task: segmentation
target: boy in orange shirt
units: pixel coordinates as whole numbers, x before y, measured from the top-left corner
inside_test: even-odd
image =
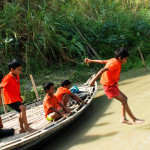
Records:
[[[22,104],[23,101],[21,97],[20,91],[20,87],[19,76],[21,72],[21,63],[19,61],[15,60],[9,62],[9,68],[10,72],[2,79],[2,83],[0,85],[0,94],[1,96],[1,90],[3,87],[4,103],[6,104],[10,107],[19,112],[19,122],[20,128],[19,133],[28,132],[34,131],[33,130],[33,129],[29,127],[27,120],[26,113],[26,107]],[[0,104],[2,103],[2,100],[0,95]],[[25,129],[24,127],[25,125]]]
[[[58,100],[64,104],[64,106],[67,106],[67,104],[69,100],[70,97],[75,100],[76,100],[79,105],[80,103],[80,102],[84,104],[87,103],[81,99],[81,98],[77,96],[70,92],[72,91],[68,90],[71,88],[71,82],[68,80],[66,79],[62,81],[61,86],[63,87],[59,87],[56,92],[55,95],[58,99]]]
[[[114,58],[107,60],[91,60],[87,58],[83,61],[88,64],[89,63],[95,63],[106,64],[105,67],[100,70],[92,81],[91,80],[90,86],[93,86],[95,81],[101,76],[100,82],[103,86],[104,91],[107,96],[109,99],[114,98],[121,102],[122,104],[122,117],[120,121],[120,122],[129,124],[133,124],[132,123],[128,121],[126,117],[125,112],[130,116],[133,121],[134,124],[138,124],[144,122],[144,120],[138,119],[133,115],[128,105],[127,101],[127,97],[124,93],[119,90],[118,85],[119,78],[121,69],[121,66],[125,63],[126,63],[129,56],[129,55],[128,51],[124,48],[120,48],[115,51],[115,58]]]
[[[52,121],[54,119],[59,119],[59,118],[67,116],[60,108],[64,108],[62,109],[67,113],[71,113],[69,109],[70,108],[65,107],[60,101],[59,102],[57,98],[54,94],[54,84],[49,82],[45,83],[43,86],[44,90],[47,94],[44,99],[43,101],[43,105],[45,113],[45,117],[46,117],[48,121]],[[62,107],[58,107],[59,104]]]

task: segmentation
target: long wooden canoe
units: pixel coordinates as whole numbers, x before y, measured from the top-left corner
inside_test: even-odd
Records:
[[[15,130],[15,135],[13,136],[8,137],[0,139],[0,149],[2,150],[21,149],[21,150],[29,148],[34,145],[38,144],[39,142],[57,132],[61,129],[68,125],[73,121],[89,106],[93,99],[96,93],[97,89],[97,85],[96,81],[94,87],[90,87],[89,84],[92,77],[86,82],[86,83],[78,87],[79,88],[79,92],[78,96],[82,98],[84,97],[87,102],[87,104],[83,105],[78,105],[75,100],[70,99],[69,108],[70,106],[73,110],[73,114],[72,115],[65,118],[62,118],[56,121],[52,122],[47,121],[45,118],[43,106],[43,101],[40,100],[30,104],[26,106],[27,110],[27,114],[28,122],[31,122],[31,127],[35,129],[36,129],[36,131],[31,133],[28,132],[20,134],[19,133],[18,113],[14,111],[8,113],[1,116],[5,128],[14,128]]]

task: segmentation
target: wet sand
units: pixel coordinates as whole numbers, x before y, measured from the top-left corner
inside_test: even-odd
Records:
[[[98,90],[94,100],[87,110],[70,126],[63,132],[52,140],[52,139],[41,149],[46,150],[50,150],[48,149],[57,150],[150,150],[150,74],[146,73],[144,69],[138,69],[138,70],[126,72],[121,74],[121,80],[119,83],[119,87],[121,91],[127,95],[128,99],[128,103],[134,115],[138,118],[147,120],[143,124],[131,125],[123,124],[119,122],[121,117],[121,103],[114,99],[108,100],[104,93],[100,84],[98,84]],[[127,117],[131,122],[131,120],[127,115]]]

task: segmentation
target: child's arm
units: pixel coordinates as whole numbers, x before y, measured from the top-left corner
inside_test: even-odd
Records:
[[[92,80],[90,84],[90,86],[94,86],[95,81],[103,74],[101,73],[105,73],[103,72],[110,70],[107,68],[102,68],[96,75]]]
[[[67,116],[66,115],[65,113],[59,111],[53,107],[49,108],[53,111],[51,112],[56,112],[57,113],[63,117]]]
[[[84,104],[87,103],[81,99],[81,98],[77,96],[72,93],[70,93],[70,97],[78,102],[78,104],[80,104],[79,101]]]
[[[64,109],[66,113],[71,113],[70,109],[67,107],[65,107],[60,101],[59,105]]]
[[[85,58],[84,62],[88,64],[91,63],[95,63],[106,64],[107,62],[107,60],[93,60],[86,58]]]

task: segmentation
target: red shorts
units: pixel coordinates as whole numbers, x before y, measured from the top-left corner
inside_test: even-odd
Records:
[[[116,86],[118,85],[113,86],[109,86],[103,85],[103,87],[104,91],[108,98],[109,99],[113,98],[119,95],[120,93],[120,91],[118,87]]]

